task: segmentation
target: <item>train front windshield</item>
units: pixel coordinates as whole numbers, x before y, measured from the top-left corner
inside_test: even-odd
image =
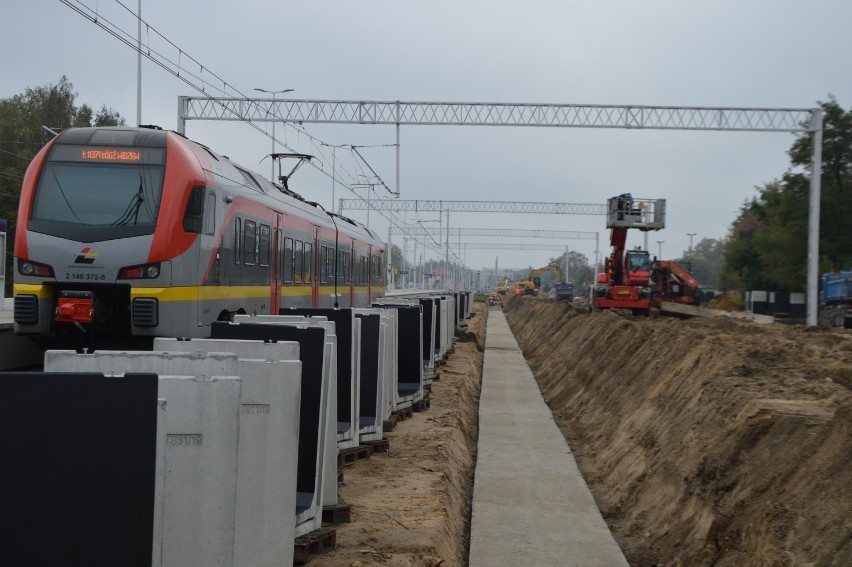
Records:
[[[119,238],[152,233],[156,223],[162,195],[164,172],[164,149],[145,149],[145,154],[140,150],[125,147],[118,150],[91,149],[77,146],[58,146],[51,154],[42,171],[35,194],[29,229],[68,238],[81,237]]]

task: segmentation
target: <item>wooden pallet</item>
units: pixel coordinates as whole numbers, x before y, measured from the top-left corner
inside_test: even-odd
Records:
[[[414,411],[422,412],[431,407],[430,397],[427,395],[422,399],[413,403],[412,407]]]
[[[396,416],[392,414],[388,420],[383,421],[383,433],[391,432],[395,429],[397,424],[397,420]]]
[[[369,445],[373,448],[373,453],[389,452],[389,439],[380,439],[382,440],[364,442],[365,445]]]
[[[396,410],[393,414],[397,422],[400,421],[411,418],[413,415],[413,404],[409,406],[401,409]]]
[[[303,565],[311,560],[314,555],[327,551],[334,548],[336,544],[336,528],[332,527],[323,527],[319,529],[299,537],[295,539],[294,546],[294,565]]]
[[[336,505],[324,506],[322,513],[322,520],[324,527],[328,524],[333,525],[337,525],[351,522],[351,505],[350,505],[340,501]]]
[[[367,445],[359,445],[359,446],[338,451],[338,469],[348,466],[358,461],[369,459],[373,451],[371,446]]]

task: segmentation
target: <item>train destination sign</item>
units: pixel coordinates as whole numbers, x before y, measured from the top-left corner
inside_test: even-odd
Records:
[[[83,148],[81,155],[82,160],[113,161],[130,161],[137,162],[141,160],[141,152],[136,150],[118,149],[103,148],[91,149]]]
[[[56,144],[52,150],[49,159],[51,161],[76,162],[114,163],[129,164],[147,164],[160,165],[165,163],[165,148],[137,147],[105,146],[71,145]]]

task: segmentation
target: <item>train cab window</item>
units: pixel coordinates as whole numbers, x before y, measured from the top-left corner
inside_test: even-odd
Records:
[[[286,283],[293,283],[294,279],[294,258],[293,239],[288,237],[284,237],[283,258],[283,281]]]
[[[204,210],[204,201],[206,188],[202,186],[196,186],[191,189],[184,214],[183,221],[183,227],[186,232],[199,234],[202,233]]]
[[[257,244],[256,223],[252,221],[245,221],[243,244],[243,257],[245,265],[256,265]]]
[[[270,250],[270,237],[271,233],[270,228],[268,225],[261,224],[258,242],[258,260],[260,266],[269,266]]]
[[[303,283],[304,250],[302,241],[296,240],[294,244],[294,283]]]
[[[113,142],[106,142],[110,147],[99,147],[95,142],[84,146],[60,142],[53,145],[41,170],[33,199],[31,216],[27,223],[30,229],[40,233],[87,242],[152,234],[156,226],[164,184],[165,147],[149,147],[143,148],[124,146],[116,149]],[[203,208],[203,187],[200,204]],[[118,135],[113,128],[110,133]]]
[[[308,243],[304,243],[304,253],[303,276],[304,283],[312,283],[312,272],[314,263],[312,253],[312,244]]]
[[[241,248],[242,234],[242,219],[238,217],[234,219],[234,264],[240,264],[242,247]]]
[[[207,206],[203,216],[204,232],[207,235],[215,235],[216,205],[216,199],[215,192],[212,191],[207,194]]]

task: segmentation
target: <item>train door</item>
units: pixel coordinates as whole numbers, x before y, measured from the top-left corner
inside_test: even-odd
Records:
[[[367,306],[371,305],[374,298],[372,289],[373,269],[373,246],[369,245],[367,248],[366,273]]]
[[[320,248],[319,243],[320,231],[320,227],[314,227],[314,237],[312,249],[310,256],[310,263],[311,301],[310,303],[312,307],[318,307],[319,303],[319,288],[320,284],[319,279],[319,273],[318,264],[320,260]]]
[[[349,306],[351,307],[355,306],[355,286],[356,282],[355,271],[355,266],[357,255],[355,245],[356,244],[354,238],[350,242],[350,251],[347,258],[345,279],[344,280],[347,286],[349,299]]]
[[[281,305],[282,277],[283,264],[282,255],[282,219],[283,215],[279,213],[274,213],[274,221],[270,267],[270,314],[277,314]]]

